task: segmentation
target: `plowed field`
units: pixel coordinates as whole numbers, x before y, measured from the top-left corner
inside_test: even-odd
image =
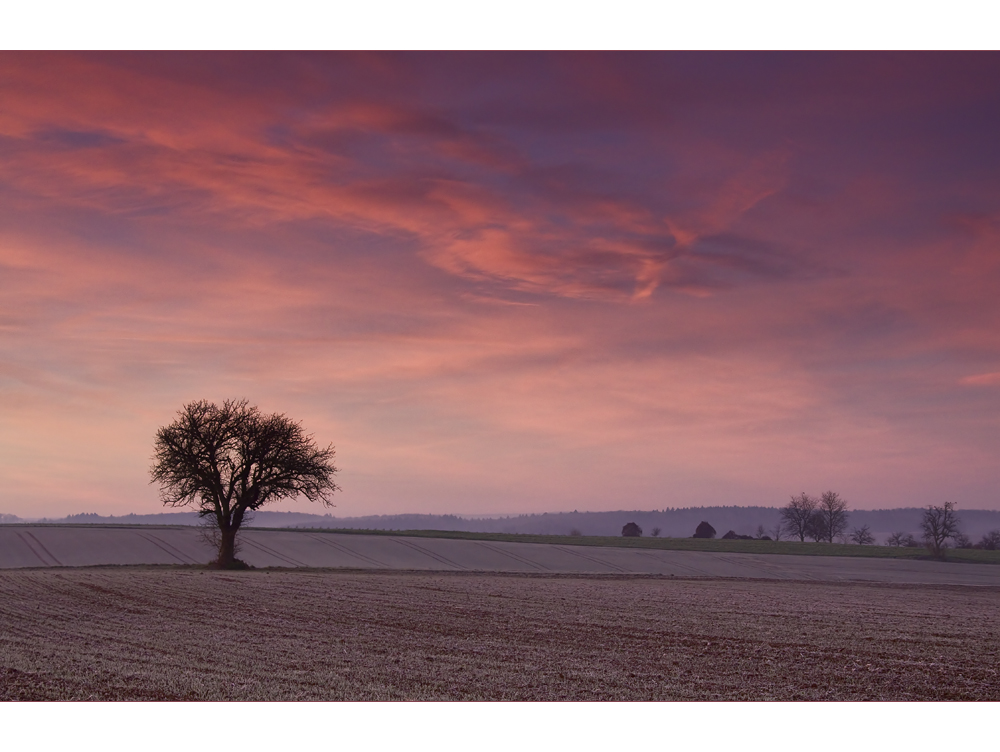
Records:
[[[830,700],[1000,700],[1000,591],[994,588],[682,579],[626,576],[553,576],[305,571],[228,573],[198,570],[110,569],[0,571],[0,699],[49,700]]]

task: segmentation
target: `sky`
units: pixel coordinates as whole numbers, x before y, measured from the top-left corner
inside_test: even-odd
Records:
[[[300,500],[271,508],[347,515],[404,513],[505,514],[722,505],[783,505],[793,493],[837,490],[855,510],[954,502],[961,508],[1000,509],[1000,57],[997,53],[0,53],[0,512],[28,517],[161,511],[149,473],[154,435],[189,400],[240,398],[300,422],[319,444],[336,446],[340,492],[332,510]]]

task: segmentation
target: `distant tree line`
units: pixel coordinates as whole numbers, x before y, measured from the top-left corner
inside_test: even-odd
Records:
[[[979,542],[975,543],[960,530],[958,516],[955,510],[956,506],[954,502],[946,501],[941,506],[931,505],[923,511],[920,524],[924,546],[936,557],[943,558],[945,550],[950,546],[961,549],[1000,550],[1000,529],[991,530],[984,534]],[[887,538],[886,545],[897,546],[916,547],[921,545],[913,535],[895,531]]]
[[[833,542],[835,538],[844,542],[848,539],[857,545],[873,545],[877,542],[868,525],[857,526],[845,539],[844,532],[847,527],[847,504],[836,492],[828,491],[817,500],[803,492],[797,496],[793,496],[781,512],[782,528],[793,537],[797,536],[801,542],[808,538],[814,541]],[[995,551],[1000,547],[1000,530],[993,530],[985,534],[980,542],[974,544],[960,529],[954,502],[946,501],[941,506],[931,505],[923,511],[919,526],[923,534],[923,543],[936,558],[943,558],[945,549],[952,545],[958,548],[976,548]],[[887,538],[886,545],[915,547],[919,544],[913,535],[896,531]]]
[[[836,492],[828,491],[815,498],[804,492],[791,497],[789,502],[780,511],[780,523],[768,531],[759,524],[755,535],[741,535],[729,530],[721,539],[770,540],[780,541],[783,535],[804,542],[808,539],[815,542],[849,542],[859,545],[874,545],[878,542],[867,524],[856,527],[848,534],[848,503]],[[940,506],[930,505],[922,513],[919,523],[924,546],[937,558],[943,558],[948,547],[1000,550],[1000,530],[992,530],[985,534],[979,542],[974,543],[960,530],[954,502],[946,501]],[[886,539],[886,545],[916,547],[921,543],[910,533],[894,532]],[[703,520],[697,527],[692,537],[706,539],[716,538],[716,529],[709,523]],[[623,530],[623,535],[641,535],[641,530],[632,523]]]

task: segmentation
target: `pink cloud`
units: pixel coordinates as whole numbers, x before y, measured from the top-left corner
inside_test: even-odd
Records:
[[[40,128],[78,129],[83,133],[106,133],[118,140],[104,146],[67,152],[27,150],[7,163],[11,183],[34,197],[109,212],[143,212],[146,207],[243,226],[322,218],[375,233],[411,233],[425,247],[425,258],[448,272],[556,295],[643,298],[677,276],[666,270],[675,252],[650,251],[641,242],[675,242],[684,249],[703,235],[728,229],[742,214],[781,187],[780,157],[763,156],[714,187],[708,186],[691,214],[655,220],[648,208],[601,196],[571,195],[552,205],[543,196],[530,207],[516,206],[486,183],[489,173],[470,179],[380,177],[342,148],[337,155],[311,145],[316,133],[380,135],[404,159],[432,159],[439,153],[460,166],[506,173],[524,166],[526,159],[496,136],[479,136],[416,109],[350,100],[309,115],[295,129],[306,140],[292,148],[269,144],[262,136],[275,112],[245,98],[212,99],[199,85],[174,83],[158,85],[154,98],[140,75],[84,60],[73,63],[74,77],[57,76],[46,64],[31,72],[31,86],[13,86],[22,96],[10,99],[4,132],[29,144]],[[81,100],[84,89],[95,93]]]
[[[1000,385],[1000,371],[996,372],[986,373],[963,377],[958,382],[964,385],[979,386],[991,386]]]
[[[952,488],[987,506],[996,476],[994,390],[962,387],[995,385],[1000,320],[995,181],[949,165],[914,174],[928,145],[953,143],[939,134],[884,135],[940,101],[943,115],[982,96],[971,84],[932,96],[897,70],[879,93],[841,68],[806,85],[786,69],[742,85],[711,67],[668,75],[667,57],[545,56],[521,63],[533,76],[515,81],[508,58],[472,59],[459,71],[431,56],[171,57],[0,55],[0,190],[0,335],[1,460],[8,513],[86,504],[125,511],[156,508],[155,491],[144,483],[151,436],[185,399],[247,396],[269,410],[287,411],[343,453],[345,494],[339,511],[517,511],[722,503],[777,503],[800,488],[841,487],[857,506],[923,503]]]

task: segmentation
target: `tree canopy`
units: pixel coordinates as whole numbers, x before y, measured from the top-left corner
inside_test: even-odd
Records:
[[[268,503],[301,495],[332,507],[331,495],[340,489],[333,480],[338,470],[333,463],[335,452],[332,445],[321,450],[299,425],[283,414],[264,415],[246,400],[226,400],[221,406],[202,400],[187,404],[179,410],[175,421],[157,431],[151,473],[152,481],[161,483],[161,500],[168,506],[196,506],[201,517],[212,517],[219,530],[219,566],[229,567],[235,565],[235,538],[248,513]]]
[[[808,521],[807,534],[815,540],[833,543],[835,539],[841,537],[846,530],[848,517],[847,504],[836,492],[828,491],[823,493]]]
[[[800,541],[804,541],[810,530],[810,521],[817,504],[816,500],[810,497],[803,491],[799,496],[792,496],[790,502],[780,512],[782,524],[791,535],[799,537]]]

